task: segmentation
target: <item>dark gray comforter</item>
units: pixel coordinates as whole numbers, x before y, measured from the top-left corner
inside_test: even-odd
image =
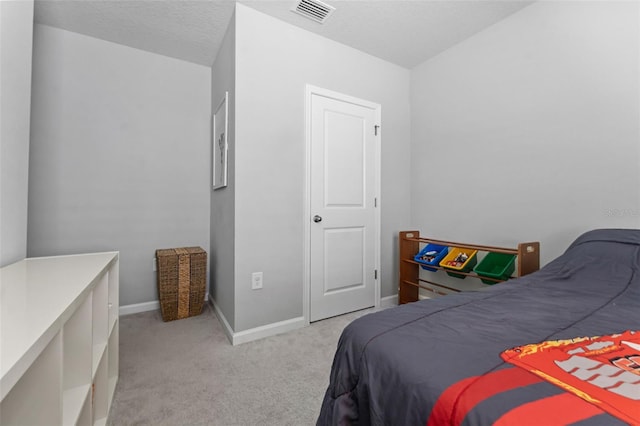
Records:
[[[471,376],[479,376],[514,367],[502,361],[499,353],[512,347],[549,340],[612,334],[627,330],[640,330],[640,230],[592,230],[578,238],[564,254],[534,274],[483,289],[409,304],[367,315],[356,320],[344,330],[339,342],[330,377],[330,383],[323,401],[317,425],[357,424],[364,425],[426,425],[439,396],[451,386]],[[457,416],[439,424],[491,425],[516,406],[565,392],[553,384],[544,381],[493,394]],[[604,412],[598,412],[574,423],[582,425],[612,425],[625,423]]]

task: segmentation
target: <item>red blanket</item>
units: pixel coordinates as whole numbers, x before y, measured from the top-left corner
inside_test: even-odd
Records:
[[[560,387],[626,422],[633,424],[640,424],[640,331],[626,331],[619,334],[604,336],[575,338],[568,340],[547,341],[542,343],[526,345],[504,351],[500,356],[506,361],[524,369]]]

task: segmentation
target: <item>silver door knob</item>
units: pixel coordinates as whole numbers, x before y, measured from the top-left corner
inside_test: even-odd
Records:
[[[316,215],[313,217],[313,221],[316,223],[318,223],[322,221],[322,217],[318,215]]]

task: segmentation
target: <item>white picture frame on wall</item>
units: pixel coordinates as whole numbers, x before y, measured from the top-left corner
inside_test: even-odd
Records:
[[[227,168],[228,140],[228,92],[225,92],[224,96],[213,116],[212,121],[212,189],[216,190],[227,186],[227,178],[228,172]]]

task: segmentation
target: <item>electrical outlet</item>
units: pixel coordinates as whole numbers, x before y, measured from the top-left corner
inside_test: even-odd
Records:
[[[262,289],[263,285],[263,273],[261,272],[254,272],[253,274],[252,272],[251,282],[251,286],[252,290]]]

